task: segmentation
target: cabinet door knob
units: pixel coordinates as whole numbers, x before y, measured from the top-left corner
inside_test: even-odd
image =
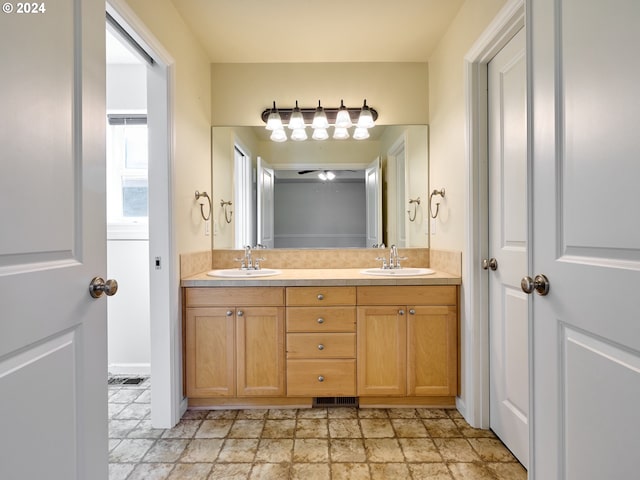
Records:
[[[323,344],[319,344],[317,348],[319,349],[317,350],[324,350],[324,348],[325,348]]]
[[[239,310],[237,313],[238,316],[241,317],[245,314],[244,313],[242,310]]]
[[[410,315],[415,315],[416,312],[415,309],[410,309],[409,312]]]
[[[320,317],[317,319],[317,323],[319,324],[323,324],[325,320],[323,319],[325,318]]]
[[[317,297],[318,300],[320,301],[324,300],[324,295],[322,294],[318,294]]]
[[[320,382],[324,382],[325,379],[324,376],[320,375],[319,377],[318,375],[318,381]]]
[[[226,312],[226,316],[231,316],[233,315],[233,311],[229,310]]]
[[[398,314],[402,316],[403,315],[405,314],[405,311],[401,309],[398,311]]]

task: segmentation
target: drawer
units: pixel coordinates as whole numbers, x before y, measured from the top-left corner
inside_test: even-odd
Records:
[[[245,306],[282,306],[284,303],[284,288],[279,287],[189,287],[185,289],[185,302],[187,307],[202,306],[236,306],[240,305]]]
[[[355,307],[287,307],[286,312],[287,332],[356,332],[356,312]]]
[[[289,333],[287,336],[287,359],[302,358],[355,358],[356,346],[356,338],[355,333]]]
[[[344,305],[355,305],[356,301],[356,287],[290,287],[286,289],[286,306],[321,306]]]
[[[354,359],[348,360],[287,360],[287,396],[356,396],[356,365]]]
[[[358,305],[457,305],[457,286],[364,286],[362,287],[357,287],[357,301]]]

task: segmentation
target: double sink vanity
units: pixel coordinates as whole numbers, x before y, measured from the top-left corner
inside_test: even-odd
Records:
[[[372,267],[381,249],[353,250],[265,250],[259,252],[269,267],[239,269],[234,259],[243,253],[235,250],[206,252],[181,259],[183,303],[183,338],[185,392],[191,407],[311,406],[314,399],[353,398],[361,406],[453,406],[459,389],[459,340],[458,303],[460,279],[460,253],[410,249],[400,253],[407,257],[401,268]]]

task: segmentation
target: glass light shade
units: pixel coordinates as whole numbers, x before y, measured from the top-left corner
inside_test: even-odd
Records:
[[[372,114],[369,108],[365,105],[360,112],[357,124],[357,127],[366,128],[371,128],[375,126],[375,122],[374,122]]]
[[[272,110],[268,117],[266,127],[267,130],[274,131],[283,129],[283,126],[281,118],[277,110]]]
[[[336,126],[334,130],[333,138],[339,140],[345,139],[349,138],[349,133],[347,129],[348,128],[338,127]]]
[[[298,128],[294,130],[293,131],[291,135],[291,139],[295,141],[303,141],[307,139],[307,135],[306,130],[305,128]]]
[[[329,125],[326,114],[323,108],[318,101],[318,106],[316,109],[312,123],[312,127],[315,131],[315,129],[328,129]]]
[[[320,172],[318,175],[318,176],[321,180],[326,181],[328,177],[327,176],[324,172]]]
[[[353,125],[348,111],[344,105],[343,101],[341,99],[341,105],[337,113],[335,124],[336,128],[349,128]]]
[[[275,142],[283,142],[287,140],[287,137],[284,128],[279,128],[281,129],[276,129],[272,131],[272,133],[270,137],[271,140]]]
[[[299,107],[298,108],[298,103],[296,100],[296,105],[291,114],[288,125],[289,129],[294,130],[304,128],[305,126],[304,118]]]
[[[325,140],[329,138],[329,135],[326,128],[317,128],[313,130],[312,138],[315,140]]]
[[[353,138],[357,140],[363,140],[369,138],[369,133],[367,128],[361,127],[356,127],[355,132],[354,130]]]
[[[329,180],[333,180],[335,178],[335,174],[333,172],[329,171],[327,171],[326,174],[327,179]]]

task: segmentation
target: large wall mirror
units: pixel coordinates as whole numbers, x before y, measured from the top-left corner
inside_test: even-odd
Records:
[[[245,245],[261,245],[267,248],[361,248],[395,244],[402,247],[428,247],[429,234],[428,193],[428,127],[424,125],[407,125],[385,126],[377,125],[366,140],[341,140],[272,142],[263,127],[212,127],[212,249],[240,248]]]

